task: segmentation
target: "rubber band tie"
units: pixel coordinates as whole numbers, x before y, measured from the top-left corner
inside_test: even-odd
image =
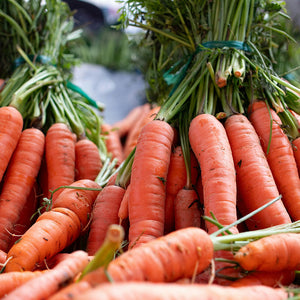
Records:
[[[196,51],[192,54],[188,56],[184,59],[182,59],[177,62],[168,70],[163,74],[165,80],[168,85],[173,85],[170,95],[176,90],[178,86],[185,76],[188,69],[195,55],[201,51],[205,51],[208,49],[214,49],[216,48],[221,49],[225,48],[227,49],[232,48],[243,51],[248,52],[252,51],[249,45],[245,42],[232,40],[226,41],[211,41],[205,42],[197,46]],[[183,64],[183,65],[177,72],[173,73],[174,69],[180,65],[187,58],[187,62]]]

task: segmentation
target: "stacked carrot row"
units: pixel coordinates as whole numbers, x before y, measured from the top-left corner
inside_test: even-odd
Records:
[[[140,111],[137,118],[127,118],[118,124],[107,125],[102,131],[106,138],[108,151],[118,162],[121,171],[128,158],[134,152],[132,163],[127,180],[121,180],[118,173],[103,187],[94,181],[102,168],[98,147],[87,139],[77,141],[68,127],[60,123],[54,124],[45,135],[37,129],[22,129],[22,118],[15,108],[5,107],[0,109],[4,150],[0,200],[1,220],[1,249],[0,262],[3,266],[3,272],[0,276],[1,295],[8,299],[16,299],[27,292],[32,293],[31,299],[67,299],[71,295],[75,300],[84,291],[89,299],[112,294],[108,282],[110,277],[126,295],[126,285],[135,294],[150,289],[154,292],[166,289],[165,297],[181,296],[186,293],[190,300],[193,293],[216,297],[225,292],[230,298],[252,296],[259,292],[264,299],[269,294],[272,299],[287,299],[288,291],[278,287],[291,285],[295,278],[295,271],[299,269],[300,257],[293,252],[299,241],[298,234],[284,233],[263,238],[255,242],[250,239],[241,249],[224,247],[222,236],[218,234],[220,226],[230,226],[240,217],[248,214],[276,198],[283,197],[248,219],[244,223],[230,227],[226,235],[233,240],[241,233],[264,230],[276,226],[288,226],[299,220],[299,177],[296,159],[298,149],[292,146],[273,110],[271,119],[265,102],[259,101],[251,105],[247,116],[239,114],[220,120],[209,114],[200,114],[190,122],[188,137],[191,147],[188,151],[190,156],[188,168],[185,158],[186,153],[176,127],[156,118],[159,107],[152,108],[147,104],[139,107]],[[125,230],[125,245],[121,246],[123,252],[106,267],[99,267],[77,283],[76,279],[103,245],[108,228],[113,224],[121,224]],[[118,155],[109,147],[112,132],[118,147]],[[31,292],[32,287],[44,284],[44,288],[35,293]],[[131,151],[125,155],[125,145],[130,142]],[[135,119],[126,129],[124,123]],[[85,242],[76,244],[85,235]],[[133,131],[137,138],[130,140]],[[245,285],[256,285],[252,289]],[[285,246],[286,256],[281,246]],[[128,285],[120,283],[131,281]],[[14,281],[15,285],[6,283]],[[153,282],[144,285],[145,281]]]

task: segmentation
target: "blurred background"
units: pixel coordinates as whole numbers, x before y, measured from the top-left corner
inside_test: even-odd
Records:
[[[145,77],[147,58],[147,53],[140,53],[138,45],[139,38],[142,34],[139,30],[131,28],[126,29],[126,32],[114,28],[118,23],[119,14],[118,14],[121,4],[113,0],[64,0],[70,7],[74,14],[76,29],[82,29],[83,35],[81,44],[76,44],[76,49],[73,50],[83,63],[74,68],[73,82],[92,98],[97,102],[101,102],[104,106],[103,117],[106,122],[112,124],[126,116],[132,108],[147,101],[146,96],[146,85]],[[286,0],[286,7],[292,20],[290,31],[295,34],[299,42],[300,22],[300,0]],[[292,47],[289,51],[294,60],[295,48]],[[294,63],[300,65],[300,54],[298,51],[298,60]],[[277,63],[285,67],[286,61]],[[280,44],[277,51],[281,51]]]

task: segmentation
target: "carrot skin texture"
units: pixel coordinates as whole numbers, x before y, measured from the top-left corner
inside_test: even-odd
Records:
[[[149,108],[145,110],[143,115],[141,115],[140,119],[135,125],[129,132],[126,139],[124,147],[124,158],[128,157],[128,156],[136,146],[138,139],[140,133],[143,127],[149,122],[153,120],[156,116],[156,115],[160,108],[159,106],[151,108],[149,106]]]
[[[17,272],[13,272],[0,274],[0,295],[1,299],[3,297],[12,291],[26,282],[43,274],[46,271],[27,271],[21,272],[15,271]]]
[[[67,188],[58,196],[57,202],[53,205],[52,209],[43,213],[31,227],[27,230],[18,243],[12,246],[7,255],[9,259],[4,272],[28,270],[33,270],[45,259],[51,258],[77,239],[83,229],[87,226],[92,209],[93,204],[99,192],[96,190],[83,190]],[[73,183],[73,187],[83,187],[97,189],[100,187],[96,182],[88,180],[81,180]]]
[[[237,185],[239,196],[242,198],[237,202],[242,201],[246,211],[244,214],[247,214],[276,198],[280,195],[270,168],[263,150],[260,143],[259,138],[254,128],[246,116],[242,115],[233,115],[225,121],[225,127],[232,151],[237,177]],[[265,228],[281,224],[291,223],[290,217],[281,200],[279,200],[247,220],[247,224],[252,230]]]
[[[13,244],[17,242],[20,237],[26,232],[33,223],[36,218],[32,218],[33,216],[36,212],[38,207],[37,184],[35,184],[31,190],[30,194],[27,198],[26,202],[20,214],[19,218],[17,222],[14,226],[14,236],[11,237],[9,249],[10,249]]]
[[[51,126],[47,132],[46,136],[45,147],[45,155],[47,167],[48,185],[49,192],[47,197],[50,197],[52,191],[61,186],[69,185],[75,181],[75,142],[73,134],[67,126],[66,124],[60,123],[56,123]],[[53,194],[53,199],[54,203],[58,195],[62,192],[62,188]]]
[[[84,229],[88,223],[90,219],[94,202],[102,188],[95,182],[91,180],[87,179],[82,179],[72,183],[70,186],[85,188],[90,188],[95,190],[74,189],[70,188],[64,189],[61,196],[57,198],[55,203],[53,204],[52,208],[67,208],[76,214],[80,220],[81,228]]]
[[[5,268],[5,272],[20,271],[33,271],[45,259],[50,258],[64,249],[68,245],[75,241],[78,236],[81,229],[80,226],[80,222],[76,214],[69,210],[64,208],[56,208],[43,213],[37,220],[24,234],[18,243],[14,244],[9,251],[7,257],[10,258]],[[78,234],[74,234],[75,231]]]
[[[119,223],[118,213],[121,202],[125,192],[125,189],[119,186],[115,185],[110,185],[104,187],[95,200],[92,215],[92,222],[91,220],[89,235],[87,243],[87,251],[89,255],[94,255],[101,246],[105,239],[107,230],[110,225]]]
[[[123,148],[120,137],[117,131],[113,129],[111,125],[104,123],[101,126],[102,135],[103,135],[107,151],[111,156],[112,158],[117,160],[116,166],[117,165],[118,166],[122,163],[124,159]]]
[[[21,114],[18,110],[13,107],[6,106],[8,107],[0,107],[0,147],[1,153],[0,176],[0,182],[1,182],[10,160],[16,147],[22,131],[23,127],[23,119]]]
[[[86,138],[78,141],[75,144],[75,181],[85,179],[95,180],[100,171],[102,167],[102,164],[98,147],[90,140]]]
[[[20,286],[7,295],[6,299],[11,300],[16,299],[20,299],[26,295],[26,299],[31,300],[46,299],[57,292],[62,286],[70,282],[85,268],[89,261],[87,253],[83,251],[79,250],[74,252],[64,260],[52,269]]]
[[[242,268],[248,271],[271,271],[271,272],[287,270],[298,270],[300,266],[300,255],[298,250],[300,245],[300,241],[299,234],[295,233],[284,233],[280,234],[274,234],[249,243],[243,247],[234,255],[234,259],[240,264]]]
[[[235,169],[231,149],[224,127],[221,122],[212,115],[206,114],[200,114],[191,121],[189,129],[189,140],[193,151],[200,165],[203,190],[204,206],[204,215],[211,217],[211,211],[219,222],[225,226],[231,224],[236,221],[237,217],[236,206],[237,193]],[[209,222],[205,222],[208,232],[212,233],[218,229],[218,227]],[[237,233],[238,231],[236,227],[231,228],[232,233]]]
[[[163,235],[164,231],[165,206],[166,188],[165,183],[167,176],[169,166],[171,149],[173,140],[173,129],[168,123],[158,120],[153,120],[144,126],[140,134],[137,144],[133,162],[130,182],[131,186],[128,205],[130,227],[129,228],[129,248],[136,246]]]
[[[116,129],[116,130],[121,139],[122,138],[126,136],[130,130],[134,127],[136,123],[144,112],[145,111],[149,111],[150,109],[150,105],[149,103],[145,103],[145,104],[134,107],[122,120],[118,121],[112,125],[112,128]]]
[[[300,220],[300,181],[297,167],[292,148],[288,138],[280,126],[281,121],[277,114],[272,109],[271,112],[273,121],[272,126],[272,135],[269,153],[267,153],[268,144],[270,140],[270,118],[268,109],[264,101],[257,102],[254,102],[249,108],[250,120],[254,127],[261,141],[262,147],[265,153],[279,191],[282,196],[282,200],[292,220]]]
[[[201,227],[201,212],[198,206],[198,202],[199,202],[196,191],[192,189],[187,189],[183,188],[177,193],[174,204],[175,216],[175,230],[187,227]]]
[[[164,229],[165,234],[170,232],[174,230],[175,226],[175,220],[174,201],[178,192],[185,186],[187,177],[185,164],[181,146],[176,146],[171,153],[170,161],[167,178],[166,185],[166,190],[165,213],[165,231]]]
[[[238,300],[242,299],[247,300],[251,300],[255,299],[260,300],[278,300],[287,299],[288,297],[287,293],[282,289],[274,289],[270,287],[264,286],[238,287],[240,288],[226,287],[220,286],[215,284],[211,285],[185,284],[165,283],[150,283],[130,282],[128,283],[108,283],[87,291],[74,298],[76,300],[88,299],[93,300],[99,299],[104,300],[117,300],[126,299],[130,300],[139,299],[151,299],[162,300],[169,299],[180,300],[220,300]]]
[[[233,287],[245,286],[256,285],[263,285],[273,287],[273,288],[283,286],[287,286],[291,284],[294,280],[295,278],[295,271],[293,271],[287,270],[289,271],[283,270],[285,271],[273,272],[259,271],[250,273],[244,277],[239,279],[235,281],[230,285]]]
[[[13,226],[16,224],[34,185],[39,171],[44,150],[45,138],[44,134],[38,129],[32,128],[28,128],[23,131],[21,135],[17,146],[8,166],[6,176],[5,174],[2,190],[0,196],[0,249],[6,252],[10,246],[11,234],[14,231]]]
[[[208,267],[213,256],[213,244],[209,235],[203,229],[191,227],[175,231],[148,242],[123,253],[110,263],[107,268],[107,272],[115,282],[126,282],[127,285],[130,281],[137,281],[141,283],[146,281],[155,282],[174,282],[182,278],[191,278],[194,272],[199,273]],[[72,299],[85,290],[95,287],[108,281],[103,268],[99,268],[83,276],[81,281],[72,284],[61,291],[55,299]]]

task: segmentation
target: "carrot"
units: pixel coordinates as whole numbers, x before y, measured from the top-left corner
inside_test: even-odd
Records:
[[[174,202],[175,220],[175,230],[187,227],[201,227],[201,213],[198,207],[198,202],[199,202],[197,194],[195,190],[186,188],[182,188],[177,194]]]
[[[123,147],[124,158],[128,157],[129,155],[135,147],[137,143],[138,138],[142,128],[149,122],[155,118],[157,113],[160,109],[160,106],[156,106],[148,110],[146,109],[142,115],[141,114],[140,119],[130,131],[127,136],[126,141],[125,139],[124,149]]]
[[[297,138],[292,141],[292,147],[294,155],[294,156],[296,163],[299,175],[300,173],[300,137]]]
[[[92,215],[92,220],[90,225],[90,229],[87,244],[87,251],[89,255],[94,255],[104,242],[109,225],[115,224],[119,223],[118,213],[121,202],[125,192],[125,189],[117,185],[109,185],[104,187],[97,197],[94,204]]]
[[[103,123],[101,126],[102,135],[104,138],[105,143],[107,150],[107,152],[111,155],[112,159],[116,159],[117,160],[117,164],[115,165],[119,166],[122,163],[124,159],[123,148],[120,137],[119,136],[116,130],[113,129],[110,124]]]
[[[213,255],[213,244],[208,234],[203,229],[190,227],[175,231],[143,244],[138,247],[133,248],[123,253],[115,259],[111,261],[106,270],[107,273],[114,282],[144,281],[159,282],[173,282],[182,278],[190,278],[194,274],[200,273],[209,266]],[[84,276],[79,282],[72,284],[61,293],[57,299],[66,299],[74,297],[80,292],[104,283],[108,281],[104,268],[99,268]]]
[[[242,268],[248,271],[271,271],[271,272],[287,270],[296,270],[300,268],[300,255],[298,250],[300,245],[300,235],[296,233],[280,233],[265,237],[264,237],[256,241],[250,242],[245,246],[238,250],[238,252],[234,255],[234,259],[240,264]]]
[[[175,220],[174,201],[177,194],[185,185],[187,176],[186,171],[185,163],[183,155],[181,146],[177,146],[171,151],[170,161],[167,178],[166,183],[166,189],[165,212],[165,227],[164,234],[168,233],[174,230],[175,226]]]
[[[141,244],[164,234],[165,200],[166,192],[166,188],[165,184],[169,166],[171,150],[173,139],[173,128],[166,122],[158,120],[153,120],[145,125],[142,129],[137,143],[132,168],[130,182],[131,186],[128,206],[130,227],[129,228],[129,247]]]
[[[44,150],[45,136],[39,129],[29,128],[23,131],[19,140],[18,144],[10,161],[4,180],[2,190],[0,196],[0,249],[7,251],[10,243],[11,235],[14,226],[18,220],[21,213],[29,196],[39,171]]]
[[[45,259],[52,257],[61,251],[76,240],[82,231],[87,226],[92,209],[93,204],[99,192],[100,188],[96,182],[89,180],[81,180],[73,183],[70,188],[65,188],[56,200],[51,210],[47,211],[40,215],[36,222],[26,231],[18,243],[12,246],[8,253],[7,258],[9,259],[4,272],[27,270],[33,270],[37,264],[41,263]]]
[[[295,272],[293,271],[287,270],[289,271],[284,270],[284,271],[275,272],[257,271],[248,273],[246,276],[235,281],[230,285],[233,287],[245,286],[256,285],[263,285],[273,287],[273,288],[283,286],[287,286],[291,284],[294,280],[295,278]]]
[[[120,225],[124,220],[128,218],[128,205],[130,193],[131,185],[129,184],[126,189],[123,197],[120,204],[118,212],[119,221]]]
[[[189,139],[191,147],[200,165],[203,189],[204,205],[204,214],[209,217],[212,212],[220,224],[225,226],[233,223],[237,219],[236,204],[237,195],[236,178],[234,164],[230,146],[224,127],[218,119],[212,115],[208,114],[200,114],[191,121],[189,129]],[[216,231],[217,227],[209,222],[205,222],[209,233]],[[232,233],[237,233],[237,228],[231,228]]]
[[[95,180],[100,171],[102,166],[102,162],[100,156],[99,150],[95,143],[90,140],[86,138],[80,140],[75,143],[75,180],[86,179]]]
[[[260,143],[259,138],[254,128],[246,116],[240,114],[230,116],[225,123],[225,128],[230,144],[233,156],[237,178],[237,187],[240,198],[238,202],[242,201],[244,208],[243,214],[247,214],[279,196],[279,192],[263,150]],[[250,229],[260,229],[272,226],[292,222],[281,200],[279,200],[247,220],[247,224]]]
[[[74,298],[76,300],[87,299],[92,300],[96,299],[107,300],[118,300],[125,299],[129,300],[138,299],[150,299],[163,300],[167,299],[194,300],[198,299],[205,300],[238,300],[242,299],[247,300],[259,299],[268,300],[277,300],[288,299],[288,293],[283,289],[276,289],[261,285],[257,286],[233,288],[234,287],[223,287],[215,284],[213,285],[207,285],[163,283],[149,283],[131,282],[129,283],[118,283],[110,284],[108,283],[87,291]]]
[[[2,250],[0,250],[0,269],[2,269],[2,267],[6,261],[7,257],[7,253]]]
[[[300,181],[297,167],[292,148],[288,138],[280,126],[281,122],[279,117],[272,109],[268,110],[267,104],[263,101],[259,101],[253,103],[249,108],[250,120],[254,127],[261,141],[262,147],[265,153],[279,191],[282,196],[282,200],[292,220],[300,220],[300,200]],[[270,135],[270,125],[272,127],[271,138]],[[272,123],[271,123],[270,113],[272,117]],[[270,147],[268,147],[270,141]]]
[[[38,199],[37,192],[38,194],[37,185],[35,183],[32,189],[21,212],[18,220],[14,226],[13,236],[11,237],[10,244],[9,248],[20,238],[33,223],[35,218],[33,218],[37,210],[38,206]]]
[[[122,138],[126,136],[132,128],[133,128],[140,118],[145,112],[150,110],[150,103],[146,103],[142,105],[139,105],[130,110],[128,114],[121,120],[118,121],[112,125],[112,128],[116,129],[116,130],[121,139]]]
[[[69,185],[75,181],[75,143],[74,138],[72,133],[66,124],[60,123],[54,123],[49,129],[46,134],[45,151],[45,155],[47,167],[48,179],[48,186],[49,192],[47,196],[50,197],[50,193],[57,188],[65,185]],[[53,201],[54,201],[63,190],[58,190],[53,196]]]
[[[8,164],[20,138],[23,126],[23,119],[21,113],[16,109],[12,107],[0,107],[0,145],[1,153],[0,176],[0,183],[7,168]]]
[[[1,298],[11,292],[18,287],[32,279],[35,278],[48,271],[49,270],[46,270],[42,271],[30,271],[18,272],[18,271],[7,273],[0,274],[0,296]]]
[[[30,300],[31,299],[46,299],[57,292],[61,287],[67,284],[73,280],[87,265],[89,263],[89,259],[87,253],[78,249],[52,269],[29,281],[19,287],[15,289],[10,293],[6,295],[5,299],[19,299],[26,295],[26,299]]]

